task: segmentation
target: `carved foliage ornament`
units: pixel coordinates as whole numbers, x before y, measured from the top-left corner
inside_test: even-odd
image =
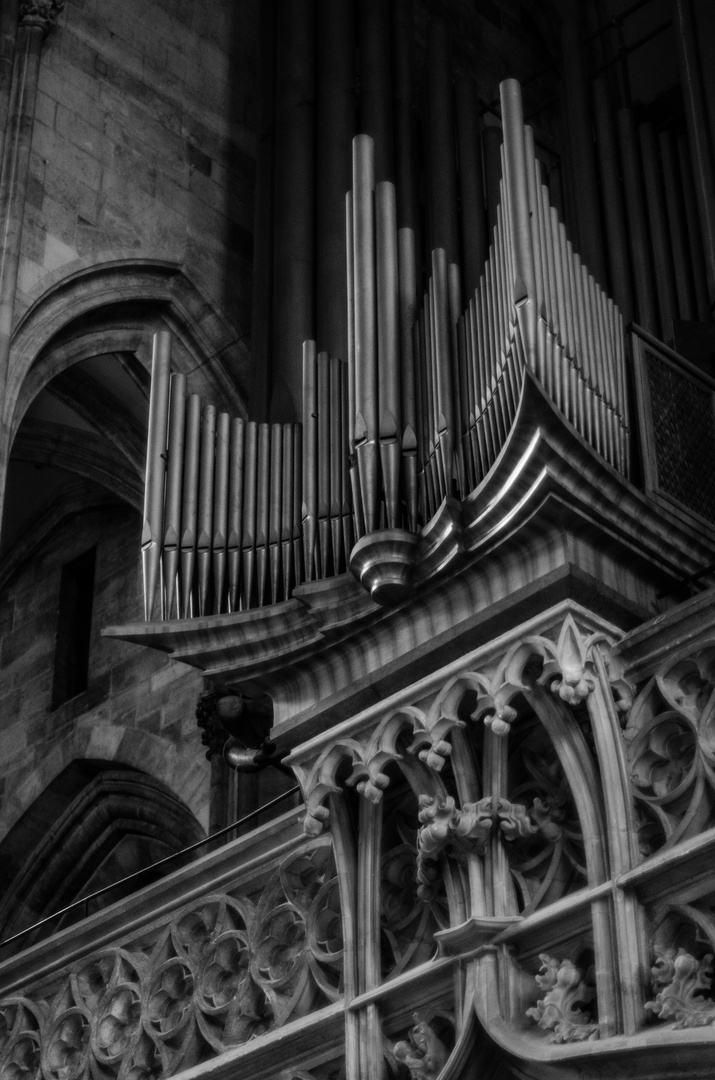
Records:
[[[417,893],[421,900],[428,902],[434,898],[440,877],[438,863],[442,853],[449,853],[458,858],[462,852],[469,850],[479,852],[483,850],[492,827],[492,799],[488,797],[476,803],[466,803],[462,809],[458,809],[452,797],[431,796],[422,794],[419,798],[419,818],[420,826],[417,833],[417,879],[419,883]]]
[[[535,976],[537,984],[545,992],[544,997],[537,1001],[536,1006],[527,1010],[527,1014],[544,1030],[553,1032],[551,1042],[562,1043],[597,1040],[599,1036],[598,1024],[594,1022],[586,1008],[595,998],[595,988],[592,982],[592,972],[585,975],[568,959],[559,961],[546,954],[540,954],[542,965],[539,973]]]
[[[217,894],[204,898],[199,906],[186,907],[149,943],[105,949],[75,966],[51,999],[36,1001],[13,998],[0,1001],[0,1075],[17,1080],[110,1080],[157,1080],[246,1041],[338,997],[341,991],[342,939],[338,889],[330,847],[323,843],[285,859],[259,896],[239,897]]]
[[[651,971],[653,988],[656,993],[655,1000],[647,1002],[645,1008],[650,1011],[661,1021],[675,1021],[674,1028],[679,1029],[711,1025],[715,1019],[715,1002],[708,996],[712,987],[713,955],[708,953],[700,961],[682,948],[677,949],[656,947],[656,959]]]
[[[20,25],[41,26],[47,33],[64,7],[65,0],[20,0]]]

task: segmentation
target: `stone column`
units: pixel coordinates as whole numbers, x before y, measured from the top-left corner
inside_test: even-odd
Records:
[[[690,149],[706,264],[707,281],[711,318],[715,301],[715,171],[707,111],[707,102],[698,46],[698,28],[696,24],[692,0],[674,0],[674,22],[678,44],[681,81]]]
[[[0,176],[0,401],[2,405],[0,424],[2,443],[0,447],[0,521],[1,517],[9,446],[6,442],[12,404],[6,400],[11,335],[12,331],[23,222],[42,43],[64,5],[64,0],[20,0],[19,23],[16,40],[12,78]]]
[[[206,691],[200,695],[196,710],[197,722],[202,731],[201,740],[203,745],[207,747],[206,756],[210,763],[211,770],[210,775],[209,811],[208,833],[211,835],[228,824],[228,807],[229,771],[223,757],[223,751],[228,735],[217,712],[216,706],[220,695],[214,691]]]
[[[0,162],[2,158],[5,130],[7,120],[12,79],[13,63],[18,20],[19,0],[6,0],[0,7]]]

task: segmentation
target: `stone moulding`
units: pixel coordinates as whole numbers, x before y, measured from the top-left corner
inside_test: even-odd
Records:
[[[457,712],[466,691],[476,693],[477,704],[471,715],[472,722],[482,720],[498,734],[507,732],[514,713],[509,701],[536,686],[550,685],[554,693],[571,704],[583,693],[589,693],[595,678],[593,662],[594,649],[607,656],[620,635],[618,629],[575,604],[565,602],[524,625],[438,671],[409,688],[299,746],[288,755],[284,762],[294,770],[301,784],[307,808],[306,831],[316,836],[328,822],[327,796],[341,790],[335,776],[347,760],[353,769],[349,780],[365,798],[378,803],[388,783],[386,764],[403,762],[404,753],[397,745],[401,734],[411,736],[407,752],[418,757],[437,777],[451,751],[449,733],[466,725]],[[620,667],[612,668],[617,693],[622,692]],[[449,834],[458,826],[444,825]],[[508,808],[503,808],[508,831]]]
[[[332,846],[324,840],[307,844],[281,858],[265,860],[262,878],[242,882],[229,893],[206,891],[137,936],[96,949],[74,963],[52,982],[24,985],[22,994],[0,998],[0,1073],[10,1075],[41,1067],[44,1080],[74,1080],[102,1076],[169,1076],[255,1040],[342,1000],[342,919]]]

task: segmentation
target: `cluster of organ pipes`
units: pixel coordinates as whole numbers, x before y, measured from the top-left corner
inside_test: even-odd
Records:
[[[293,586],[304,579],[301,536],[301,467],[302,445],[300,424],[258,424],[217,412],[213,405],[202,404],[197,394],[186,395],[186,376],[170,371],[170,335],[163,330],[154,336],[142,550],[144,585],[145,619],[151,621],[158,606],[161,620],[231,612],[277,602],[290,596]]]
[[[448,494],[465,498],[489,471],[506,440],[516,413],[525,367],[529,369],[568,421],[616,470],[628,473],[628,429],[622,319],[617,309],[574,252],[541,179],[530,129],[523,124],[520,89],[513,79],[501,86],[503,134],[502,176],[495,228],[482,276],[463,313],[454,318],[456,288],[444,248],[431,253],[431,272],[420,310],[411,329],[411,350],[399,341],[398,292],[400,277],[393,184],[373,181],[371,139],[359,135],[354,143],[353,191],[348,199],[349,380],[352,424],[350,440],[358,481],[354,484],[358,536],[383,528],[402,527],[415,531],[414,521],[427,522]]]
[[[476,489],[495,461],[514,423],[526,369],[530,371],[568,422],[614,469],[628,473],[628,426],[622,318],[573,250],[541,179],[530,130],[523,125],[519,84],[509,79],[501,87],[503,134],[501,196],[488,255],[479,284],[460,314],[454,271],[443,248],[434,249],[424,301],[408,324],[400,316],[400,283],[413,272],[414,249],[398,241],[395,187],[389,182],[374,183],[372,139],[359,135],[353,143],[353,189],[347,196],[348,363],[319,352],[311,340],[303,346],[303,424],[257,424],[229,417],[185,394],[184,376],[169,374],[169,335],[157,334],[153,360],[143,544],[146,619],[152,619],[158,593],[161,618],[234,612],[289,598],[295,585],[347,570],[355,539],[388,527],[418,532],[450,494],[463,498]]]

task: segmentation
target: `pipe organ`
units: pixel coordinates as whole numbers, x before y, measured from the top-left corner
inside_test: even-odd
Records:
[[[414,276],[411,243],[399,240],[396,185],[375,178],[373,140],[361,134],[353,142],[353,186],[346,199],[348,357],[336,359],[309,340],[303,346],[303,424],[258,423],[230,417],[186,392],[185,376],[170,373],[169,334],[158,333],[154,346],[143,543],[146,619],[216,615],[287,600],[297,584],[345,572],[356,540],[388,529],[416,534],[451,496],[462,500],[478,489],[510,436],[526,373],[538,383],[564,418],[616,471],[629,475],[628,419],[622,319],[618,310],[573,249],[542,180],[530,129],[524,125],[519,84],[509,79],[501,87],[503,129],[502,174],[495,226],[479,283],[461,311],[455,304],[459,294],[447,250],[434,247],[422,301],[408,318],[403,282]]]

